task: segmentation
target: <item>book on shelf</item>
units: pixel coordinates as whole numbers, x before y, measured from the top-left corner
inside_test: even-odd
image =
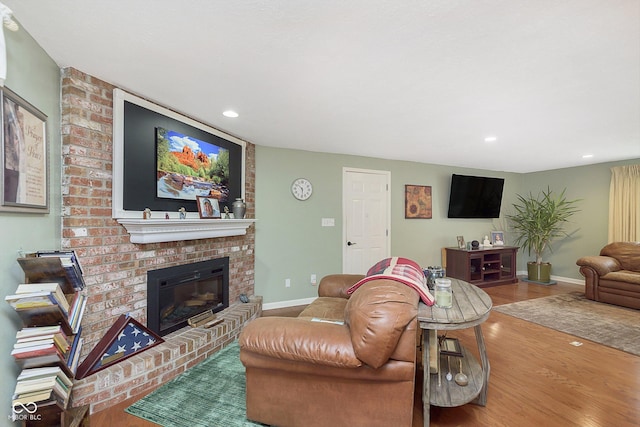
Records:
[[[57,301],[64,309],[68,314],[69,308],[69,303],[65,295],[60,286],[58,282],[52,282],[48,283],[29,283],[19,284],[15,292],[16,295],[25,294],[30,294],[36,292],[50,291],[53,295]]]
[[[26,341],[17,341],[14,345],[13,349],[16,351],[21,351],[21,352],[33,350],[47,346],[51,344],[54,344],[62,354],[66,355],[70,348],[70,346],[67,340],[58,336],[52,336],[50,337],[37,340],[33,340],[30,338]]]
[[[42,356],[47,355],[57,355],[62,361],[66,360],[65,356],[58,348],[54,343],[49,344],[37,346],[25,349],[13,349],[10,354],[16,359],[24,359]]]
[[[84,276],[84,271],[80,262],[79,258],[74,250],[42,250],[36,252],[36,257],[57,257],[61,259],[66,265],[74,264],[77,268],[80,274]]]
[[[69,369],[75,377],[79,363],[81,351],[84,341],[83,337],[79,337],[75,348],[69,355],[68,362],[67,360],[67,365]]]
[[[37,256],[35,253],[17,260],[25,274],[28,283],[49,282],[54,281],[59,283],[64,293],[67,294],[84,289],[85,283],[78,263],[71,258],[56,256]]]
[[[53,338],[62,346],[64,344],[69,345],[69,339],[60,326],[61,325],[56,325],[54,328],[42,327],[24,328],[16,333],[16,343],[26,343]]]
[[[84,313],[87,301],[86,295],[79,293],[77,293],[71,307],[71,311],[69,315],[69,323],[73,334],[77,334],[79,330]]]
[[[36,356],[21,358],[15,358],[16,363],[23,369],[31,368],[35,368],[47,366],[58,366],[71,378],[75,376],[75,369],[73,372],[67,364],[65,358],[58,353],[54,352]]]
[[[50,389],[54,389],[58,394],[64,397],[68,397],[70,388],[71,388],[72,384],[71,380],[63,374],[60,376],[54,374],[49,376],[29,379],[18,380],[14,393],[14,395],[18,395]]]
[[[71,387],[73,383],[71,379],[59,366],[48,366],[46,367],[42,367],[23,369],[17,378],[17,381],[26,381],[53,376],[57,376],[69,387]]]
[[[49,291],[39,291],[37,292],[9,295],[4,298],[14,309],[19,310],[32,309],[42,307],[59,306],[65,315],[68,315],[69,309],[69,304],[65,296],[61,298],[53,292]]]
[[[66,409],[69,399],[69,392],[65,393],[61,391],[59,385],[58,387],[52,386],[51,388],[18,394],[14,394],[12,401],[13,405],[19,404],[36,403],[39,408],[53,403],[63,410]]]
[[[48,326],[39,326],[25,327],[16,333],[16,339],[22,339],[47,335],[51,335],[59,333],[63,333],[61,325],[50,325]]]
[[[45,325],[60,325],[64,333],[68,335],[73,335],[77,333],[83,316],[87,300],[86,295],[77,292],[66,296],[71,300],[68,314],[59,304],[50,303],[49,305],[39,305],[27,307],[19,306],[16,304],[14,299],[8,297],[8,301],[22,319],[23,323],[28,326]]]

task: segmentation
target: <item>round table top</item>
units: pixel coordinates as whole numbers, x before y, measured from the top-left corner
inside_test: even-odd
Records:
[[[430,307],[420,301],[418,312],[418,321],[422,329],[451,330],[468,328],[483,323],[488,317],[492,307],[492,301],[489,295],[480,288],[458,279],[448,278],[451,280],[453,295],[453,304],[452,308],[441,308],[434,306]]]

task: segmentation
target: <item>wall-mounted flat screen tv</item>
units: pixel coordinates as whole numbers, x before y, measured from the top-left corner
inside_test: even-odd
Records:
[[[504,178],[496,178],[472,176],[452,174],[451,185],[448,213],[448,218],[499,218],[501,205],[504,182]]]

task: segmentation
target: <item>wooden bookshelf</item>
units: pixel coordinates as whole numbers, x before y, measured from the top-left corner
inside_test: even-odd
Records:
[[[80,293],[85,285],[78,259],[73,251],[45,251],[41,253],[30,254],[17,260],[25,275],[25,283],[57,283],[60,287],[54,286],[57,298],[50,299],[50,305],[37,306],[41,301],[33,307],[29,300],[21,306],[13,301],[9,301],[22,321],[23,328],[35,328],[41,326],[58,326],[54,345],[42,344],[40,348],[35,345],[30,346],[30,340],[23,337],[33,333],[33,340],[37,343],[47,343],[47,334],[24,329],[25,335],[21,334],[15,347],[13,358],[23,373],[19,379],[14,397],[19,403],[33,396],[28,393],[20,393],[33,385],[26,383],[36,368],[59,367],[64,376],[58,370],[58,381],[63,380],[67,383],[62,387],[58,385],[51,389],[37,382],[37,386],[44,387],[42,396],[34,397],[37,406],[36,417],[18,419],[24,425],[52,425],[71,426],[88,425],[88,408],[68,408],[82,343],[80,324],[86,303],[86,296]],[[65,303],[60,303],[62,296],[61,289],[69,306],[68,310]],[[51,394],[47,396],[47,390],[51,390]],[[22,295],[22,291],[13,296]],[[25,299],[31,294],[25,293]]]

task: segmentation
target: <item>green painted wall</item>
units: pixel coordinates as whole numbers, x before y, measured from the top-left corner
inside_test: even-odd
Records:
[[[342,175],[343,167],[391,171],[391,255],[412,258],[424,266],[441,264],[441,247],[456,245],[456,235],[463,235],[467,241],[479,239],[493,230],[506,230],[501,219],[460,220],[447,218],[450,178],[452,173],[485,175],[505,178],[504,204],[511,203],[522,179],[520,174],[492,172],[419,163],[271,148],[257,145],[256,153],[256,294],[263,295],[265,304],[316,297],[316,288],[310,285],[310,274],[316,274],[319,279],[325,275],[342,272]],[[432,185],[433,219],[404,219],[404,188],[405,184]],[[299,177],[309,178],[314,186],[313,196],[305,202],[296,201],[290,193],[290,182]],[[321,218],[335,218],[335,227],[321,227]],[[286,278],[291,279],[291,288],[284,287]]]
[[[21,28],[18,32],[5,31],[8,70],[5,85],[47,115],[50,168],[50,214],[32,214],[0,212],[0,227],[2,238],[2,246],[0,250],[0,292],[2,299],[15,290],[17,284],[23,282],[24,276],[16,260],[19,250],[30,251],[49,248],[59,248],[61,243],[61,150],[60,127],[60,70],[53,60],[44,52],[28,33]],[[11,413],[11,397],[19,370],[10,354],[15,340],[15,331],[21,327],[18,317],[8,304],[4,303],[0,305],[1,328],[0,349],[0,373],[3,386],[0,390],[0,418],[3,425],[14,425],[8,418]]]
[[[310,274],[316,274],[319,280],[323,275],[342,272],[342,167],[391,171],[391,255],[411,257],[424,266],[441,264],[441,247],[456,245],[456,235],[463,235],[466,241],[480,239],[494,229],[504,231],[507,244],[514,242],[505,219],[447,219],[450,178],[452,173],[505,177],[502,215],[510,211],[517,194],[538,191],[548,187],[560,191],[566,187],[568,197],[584,199],[580,204],[581,212],[575,215],[571,230],[578,230],[571,238],[553,245],[554,253],[548,258],[553,264],[553,276],[582,280],[575,263],[579,256],[597,253],[607,240],[608,198],[611,166],[639,163],[640,159],[527,174],[506,173],[409,162],[271,148],[258,145],[256,149],[256,294],[263,295],[265,304],[284,305],[289,301],[304,300],[316,296],[316,288],[310,285]],[[433,219],[404,219],[404,188],[405,184],[432,185],[433,205]],[[295,201],[290,192],[290,182],[299,177],[307,177],[314,185],[314,195],[306,202]],[[526,271],[526,262],[534,258],[520,252],[518,260],[518,271]],[[336,227],[321,227],[322,217],[335,218]],[[291,288],[284,287],[286,278],[291,279]]]
[[[530,191],[535,194],[542,190],[546,190],[548,185],[552,190],[559,192],[566,188],[567,199],[581,199],[577,207],[582,210],[572,217],[571,223],[566,230],[574,233],[570,237],[552,244],[552,253],[547,253],[544,260],[552,263],[552,275],[562,277],[582,279],[574,262],[580,257],[586,255],[597,255],[608,239],[608,217],[611,170],[613,166],[640,164],[640,159],[606,163],[525,174],[524,173],[520,192],[524,194]],[[526,262],[536,259],[533,255],[529,256],[525,253],[519,257],[519,271],[526,271]]]

